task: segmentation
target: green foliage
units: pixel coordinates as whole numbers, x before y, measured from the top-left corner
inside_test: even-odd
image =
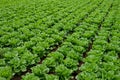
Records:
[[[52,75],[46,74],[45,76],[46,78],[44,79],[49,80],[59,80],[59,77],[55,75],[50,74]]]
[[[38,76],[40,77],[44,77],[44,74],[49,72],[49,68],[47,68],[47,66],[41,64],[36,66],[32,68],[31,68],[33,73]]]
[[[4,67],[0,67],[0,76],[4,78],[3,79],[5,78],[9,80],[10,79],[11,79],[13,72],[12,74],[12,70],[10,66],[6,66]]]
[[[120,0],[62,0],[0,0],[0,80],[11,80],[14,76],[19,75],[23,75],[22,79],[25,80],[70,80],[75,78],[78,80],[119,80],[120,78],[120,47],[120,8],[119,6]]]
[[[22,80],[39,80],[41,79],[33,74],[31,74],[27,73],[26,75],[22,77]]]
[[[64,65],[68,68],[73,70],[77,70],[78,62],[68,57],[68,59],[67,57],[64,61]]]
[[[69,69],[62,64],[60,64],[60,65],[56,67],[55,71],[61,78],[65,78],[69,77],[72,72],[73,71]]]

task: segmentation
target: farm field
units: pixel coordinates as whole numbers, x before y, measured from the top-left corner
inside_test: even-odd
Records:
[[[0,0],[0,80],[120,80],[120,0]]]

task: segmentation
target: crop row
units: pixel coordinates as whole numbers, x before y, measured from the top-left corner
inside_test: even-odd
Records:
[[[120,44],[118,40],[120,40],[119,35],[120,33],[117,31],[119,31],[119,27],[117,22],[119,22],[118,17],[119,16],[116,8],[119,6],[115,6],[119,3],[117,1],[113,3],[108,15],[105,20],[101,26],[100,32],[99,32],[95,38],[94,43],[93,41],[92,49],[87,53],[87,57],[83,60],[84,62],[84,64],[78,69],[82,72],[78,74],[76,78],[79,80],[88,80],[86,79],[93,80],[102,80],[100,79],[105,80],[119,80],[120,76],[119,78],[120,65],[119,62],[120,62],[119,58],[118,54],[119,56],[120,47],[119,49],[120,45],[119,47]],[[116,15],[114,18],[115,13]]]

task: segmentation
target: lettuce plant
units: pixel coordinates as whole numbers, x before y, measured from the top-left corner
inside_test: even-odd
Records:
[[[7,78],[5,79],[10,80],[13,74],[12,69],[10,66],[6,66],[4,67],[0,67],[0,77]]]
[[[64,79],[69,78],[71,73],[72,73],[72,70],[69,69],[62,64],[61,64],[55,68],[55,71],[58,76],[59,76],[61,80]]]
[[[32,73],[30,74],[28,73],[24,76],[22,76],[22,80],[39,80],[41,79],[37,76],[36,76]]]
[[[40,64],[36,66],[31,68],[33,73],[38,76],[40,77],[44,77],[45,75],[44,74],[49,72],[49,69],[46,65]]]

